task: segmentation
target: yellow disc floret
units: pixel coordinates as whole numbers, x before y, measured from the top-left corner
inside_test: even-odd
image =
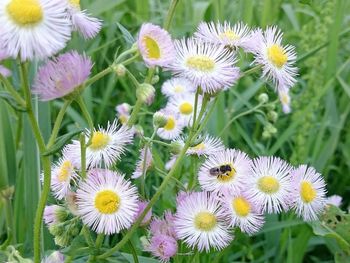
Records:
[[[186,62],[186,65],[191,68],[195,70],[205,72],[209,72],[213,70],[215,66],[215,61],[211,58],[207,56],[203,55],[198,55],[190,57],[189,57]]]
[[[219,37],[222,39],[235,40],[239,39],[239,37],[234,31],[230,30],[226,30],[226,31],[220,34]]]
[[[76,7],[80,8],[80,0],[69,0],[70,4]]]
[[[143,38],[143,42],[145,46],[148,53],[148,55],[147,53],[148,58],[153,59],[159,59],[161,55],[160,49],[158,44],[153,38],[146,36]]]
[[[192,113],[193,109],[193,108],[192,104],[188,102],[185,102],[181,104],[179,108],[179,109],[182,114],[188,115]]]
[[[315,189],[313,187],[311,183],[307,181],[303,181],[301,184],[300,193],[302,199],[305,203],[309,203],[313,201],[316,197],[317,193]]]
[[[43,19],[43,11],[41,6],[38,0],[12,0],[7,6],[7,11],[9,15],[14,21],[15,23],[20,25],[22,26],[26,26],[35,24],[39,22]]]
[[[288,57],[283,48],[280,46],[276,44],[274,44],[267,49],[267,55],[272,64],[279,68],[282,68],[286,63],[288,59]]]
[[[120,197],[114,191],[108,190],[104,190],[99,192],[98,192],[95,197],[95,207],[100,213],[105,214],[110,214],[114,213],[119,209],[120,205]]]
[[[203,231],[209,231],[213,229],[216,225],[217,224],[217,220],[216,216],[212,213],[208,212],[204,211],[206,212],[200,212],[195,216],[194,221],[195,226],[198,230]]]
[[[261,191],[268,194],[271,194],[275,193],[279,190],[280,186],[279,181],[275,178],[272,176],[264,176],[258,180],[258,186]]]
[[[236,197],[238,198],[234,198],[234,199],[232,202],[232,206],[234,210],[238,216],[245,217],[249,214],[251,210],[251,206],[247,201],[247,200],[241,197]]]
[[[110,136],[109,135],[99,131],[95,132],[94,132],[92,137],[91,144],[89,147],[94,150],[100,150],[106,147],[108,144],[110,140]]]
[[[191,150],[196,151],[205,150],[205,148],[206,148],[204,143],[203,142],[193,147],[190,147]]]
[[[166,125],[162,128],[168,131],[173,130],[175,128],[176,122],[175,124],[175,119],[171,116],[167,118],[167,120]]]
[[[66,181],[70,178],[70,174],[71,174],[73,168],[72,164],[69,160],[65,160],[60,167],[59,172],[57,177],[60,182],[62,182]]]

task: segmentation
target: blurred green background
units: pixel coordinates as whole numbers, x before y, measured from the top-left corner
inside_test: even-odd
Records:
[[[327,179],[329,195],[336,194],[343,196],[342,210],[347,210],[350,199],[350,68],[350,0],[214,0],[210,1],[180,0],[170,30],[174,38],[192,35],[200,21],[242,21],[253,27],[275,25],[280,27],[284,33],[284,42],[294,45],[297,51],[299,72],[298,83],[291,91],[292,101],[292,114],[284,115],[277,102],[276,107],[279,117],[276,123],[268,122],[268,118],[259,113],[244,116],[233,123],[221,136],[227,146],[241,149],[252,156],[263,155],[277,155],[295,164],[305,163],[314,166]],[[226,262],[242,261],[269,262],[350,262],[344,251],[350,242],[350,221],[348,216],[340,216],[343,226],[332,228],[331,238],[325,238],[314,235],[311,227],[288,215],[269,217],[262,233],[252,238],[237,234],[237,239],[230,247],[219,253],[207,256],[203,261]],[[7,105],[4,101],[0,101],[0,189],[9,185],[16,186],[13,200],[17,242],[25,244],[19,249],[27,255],[31,255],[33,220],[39,193],[39,183],[36,177],[40,169],[36,147],[26,118]],[[81,0],[81,6],[104,21],[103,29],[96,39],[86,42],[75,34],[67,48],[85,52],[93,58],[95,73],[110,65],[117,52],[124,51],[131,46],[141,24],[148,21],[161,25],[170,4],[170,0]],[[212,135],[219,135],[231,118],[257,104],[257,96],[263,92],[268,93],[271,101],[277,99],[273,89],[259,79],[259,75],[253,75],[239,82],[237,86],[220,95],[218,106],[211,119],[208,129]],[[134,88],[127,79],[119,79],[114,75],[109,75],[85,90],[84,97],[95,124],[104,125],[115,118],[115,105],[126,102],[132,105],[135,101]],[[47,139],[50,132],[50,126],[63,102],[41,103],[35,101],[42,131]],[[87,126],[77,107],[73,105],[66,116],[61,130],[63,134],[79,127]],[[164,209],[174,207],[174,191],[168,191],[158,203],[154,211],[160,215]],[[120,166],[129,174],[133,169],[139,149],[135,145]],[[155,103],[147,110],[154,111],[165,105],[165,98],[160,95],[159,88],[164,79],[169,78],[169,73],[160,73],[160,81],[156,86],[158,95]],[[140,62],[129,69],[140,79],[146,74],[146,69]],[[271,124],[278,132],[269,138],[263,138],[262,133]],[[160,178],[150,179],[146,182],[152,194],[154,186],[159,185]],[[45,248],[53,248],[52,238],[45,228]],[[154,157],[165,162],[170,153],[159,151]],[[141,122],[145,128],[152,121],[146,112]],[[4,212],[0,213],[0,230],[4,228]],[[250,63],[240,62],[241,69],[247,68]],[[340,237],[344,242],[345,246],[339,246]],[[150,136],[150,130],[145,129],[145,134]],[[6,208],[0,202],[0,211]],[[275,223],[283,218],[283,223]],[[33,75],[36,69],[32,66]],[[244,55],[243,60],[248,61]]]

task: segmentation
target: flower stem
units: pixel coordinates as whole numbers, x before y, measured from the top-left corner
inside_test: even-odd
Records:
[[[240,75],[240,78],[246,77],[247,76],[253,73],[254,73],[262,68],[262,65],[258,65],[245,71]]]
[[[68,107],[71,103],[71,100],[66,100],[64,104],[60,110],[56,118],[56,119],[53,130],[52,131],[49,141],[47,145],[47,148],[50,148],[54,143],[57,137],[62,121],[65,113]]]
[[[26,106],[26,102],[25,101],[21,96],[15,89],[12,85],[7,78],[3,77],[0,73],[0,80],[3,82],[4,86],[10,94],[11,94],[18,104],[24,107]]]
[[[110,66],[108,67],[95,75],[86,81],[85,82],[82,86],[85,87],[87,87],[91,85],[95,82],[97,81],[106,75],[112,72],[113,70],[112,66]]]
[[[173,0],[171,3],[171,4],[169,8],[167,16],[164,23],[164,26],[163,26],[165,30],[168,30],[170,28],[171,22],[173,18],[177,4],[178,4],[179,0]]]
[[[88,123],[89,128],[91,132],[93,131],[94,127],[94,125],[89,112],[81,95],[76,98],[76,101],[78,104],[81,110],[84,117]]]

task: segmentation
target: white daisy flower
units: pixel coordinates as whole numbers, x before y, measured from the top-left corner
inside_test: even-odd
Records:
[[[331,196],[330,196],[326,198],[326,202],[328,205],[332,205],[335,206],[340,207],[342,203],[342,197],[338,195],[333,195]]]
[[[309,167],[305,165],[300,165],[299,167],[293,170],[291,174],[292,180],[292,187],[293,191],[291,192],[292,206],[298,215],[307,221],[318,220],[318,214],[320,214],[324,208],[326,204],[326,185],[324,180],[320,174],[312,167]]]
[[[255,205],[245,194],[240,191],[225,191],[223,198],[224,202],[224,206],[226,209],[226,214],[229,221],[231,227],[240,227],[241,231],[251,235],[258,232],[264,224],[264,218]]]
[[[176,56],[174,62],[168,68],[177,76],[186,78],[193,82],[195,86],[200,87],[205,93],[214,93],[232,86],[239,77],[239,69],[234,66],[236,59],[235,55],[228,49],[223,46],[220,46],[190,38],[190,39],[175,40]]]
[[[101,29],[102,25],[102,21],[98,19],[87,14],[87,10],[81,10],[80,1],[81,0],[67,0],[68,2],[68,13],[72,22],[73,30],[77,31],[86,39],[91,39],[95,37],[99,32]]]
[[[15,58],[19,57],[23,61],[37,59],[43,59],[52,56],[64,48],[71,35],[71,25],[66,13],[67,7],[67,2],[60,0],[2,0],[0,3],[0,41],[3,45],[7,54]]]
[[[237,191],[243,188],[245,183],[245,179],[250,176],[250,171],[251,161],[249,157],[244,153],[238,150],[234,149],[227,149],[216,153],[210,156],[199,169],[198,177],[199,183],[202,189],[207,191],[211,191],[220,192],[227,190],[232,191]]]
[[[198,27],[194,35],[197,38],[207,42],[215,44],[219,44],[233,48],[237,48],[240,47],[244,48],[246,43],[249,39],[250,30],[248,26],[241,22],[236,23],[232,26],[230,22],[224,21],[223,25],[220,23],[208,22],[210,23],[205,22],[201,22]]]
[[[142,176],[144,171],[147,172],[152,165],[153,161],[152,153],[148,146],[147,148],[142,148],[140,152],[140,158],[137,163],[136,166],[136,168],[131,177],[131,178],[135,179],[140,177]]]
[[[263,77],[265,77],[273,82],[277,89],[281,87],[285,87],[288,88],[293,86],[296,81],[297,69],[295,66],[296,58],[295,47],[290,45],[282,46],[282,39],[283,33],[276,27],[268,27],[263,33],[260,28],[254,32],[254,36],[253,39],[257,42],[252,50],[255,57],[253,64],[260,65],[263,67]]]
[[[220,250],[228,246],[233,239],[233,235],[229,233],[228,226],[226,223],[223,210],[219,203],[219,200],[213,195],[207,192],[197,192],[190,194],[183,200],[179,203],[175,217],[174,224],[176,235],[180,239],[193,249],[196,247],[200,251],[204,250],[208,252],[212,248]]]
[[[184,122],[182,118],[180,118],[179,114],[173,110],[169,108],[166,108],[159,111],[165,114],[163,115],[167,118],[167,122],[165,126],[157,130],[157,135],[161,138],[167,140],[171,140],[179,136],[182,132],[184,127],[185,127]]]
[[[63,157],[59,159],[58,163],[54,165],[53,165],[52,169],[51,190],[53,191],[53,195],[58,199],[60,200],[67,196],[71,189],[71,182],[75,182],[77,180],[78,176],[74,168],[74,164],[66,157],[63,151]]]
[[[164,67],[169,65],[173,60],[175,56],[175,52],[173,43],[170,35],[167,31],[156,25],[150,23],[146,23],[141,26],[138,38],[137,43],[141,55],[145,62],[147,66],[151,67],[158,66]]]
[[[291,166],[283,160],[277,157],[259,157],[253,160],[250,175],[246,178],[245,182],[248,187],[246,190],[247,195],[252,201],[255,204],[259,207],[261,212],[273,213],[277,213],[288,210],[290,201],[290,193],[291,185],[290,178]]]
[[[129,228],[133,222],[138,209],[138,200],[137,189],[128,181],[124,179],[124,176],[116,172],[102,169],[94,169],[88,174],[88,178],[80,183],[77,192],[77,200],[78,212],[82,219],[83,223],[91,228],[98,233],[102,233],[108,235],[121,232],[121,230]]]
[[[185,154],[189,155],[206,156],[206,157],[217,153],[218,152],[225,150],[222,140],[216,137],[213,137],[209,135],[206,135],[201,142],[196,145],[189,147]],[[187,139],[183,137],[179,137],[173,141],[176,143],[179,143],[180,145],[184,145],[186,140]]]
[[[282,105],[282,109],[285,114],[287,114],[291,112],[291,108],[290,103],[291,105],[291,99],[289,94],[289,90],[288,88],[284,88],[280,87],[279,89],[278,87],[278,93],[280,101]]]
[[[167,107],[178,113],[181,118],[186,126],[191,124],[191,121],[194,115],[195,105],[195,94],[183,94],[181,95],[172,97],[169,101]],[[198,96],[197,109],[197,116],[199,113],[201,108],[202,102],[202,96]]]
[[[192,82],[191,82],[185,78],[179,78],[175,77],[170,79],[163,83],[161,90],[164,95],[168,97],[179,96],[177,95],[192,93],[196,91],[196,87],[194,86]]]
[[[91,141],[90,145],[86,149],[86,163],[87,167],[91,168],[104,166],[109,167],[113,165],[116,161],[120,159],[121,155],[124,154],[126,145],[132,142],[133,136],[133,131],[128,127],[124,125],[118,128],[116,119],[111,125],[108,121],[107,129],[100,127],[96,131],[96,128],[91,135],[89,130],[87,130],[87,135],[86,142],[88,142],[91,136]],[[75,167],[80,168],[81,166],[80,162],[81,154],[80,142],[74,139],[72,144],[66,146],[66,153],[69,158],[73,161]]]
[[[165,169],[169,171],[174,165],[178,157],[178,155],[172,155],[169,160],[169,162],[168,160],[165,164]]]

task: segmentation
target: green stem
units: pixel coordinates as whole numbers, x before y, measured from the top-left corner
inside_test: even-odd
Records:
[[[98,234],[97,239],[96,237],[95,247],[96,249],[100,249],[103,243],[105,235],[104,237],[104,234]]]
[[[12,210],[11,199],[6,197],[6,199],[4,196],[5,202],[5,212],[7,228],[7,239],[8,241],[14,243],[12,244],[16,244],[16,236],[14,232],[15,230],[13,222],[13,215]]]
[[[115,63],[116,64],[123,63],[123,65],[125,61],[123,62],[121,62],[123,58],[127,56],[136,52],[137,52],[138,49],[137,46],[134,46],[129,49],[123,52],[116,58]],[[140,54],[135,54],[135,56],[138,55]]]
[[[85,135],[83,132],[80,136],[80,140],[81,154],[81,177],[84,179],[86,179],[86,147]]]
[[[42,223],[43,218],[43,214],[47,200],[50,191],[51,173],[51,165],[49,157],[43,155],[42,159],[42,163],[44,174],[44,183],[38,206],[36,213],[34,227],[34,263],[40,263],[41,259],[41,249],[40,247]]]
[[[94,125],[89,112],[81,95],[76,98],[76,101],[78,104],[81,110],[84,117],[88,123],[89,128],[91,132],[93,132],[94,126]]]
[[[132,114],[131,115],[127,123],[128,126],[131,127],[135,124],[138,116],[137,116],[143,104],[141,100],[139,99],[138,99],[135,104],[133,108]]]
[[[110,66],[109,67],[103,70],[95,75],[89,79],[85,81],[85,83],[81,86],[86,87],[87,87],[91,85],[95,82],[97,81],[106,75],[112,72],[114,67]]]
[[[85,225],[82,228],[81,232],[82,232],[87,243],[89,247],[89,248],[93,248],[94,245],[93,240],[91,236],[89,231]]]
[[[15,89],[7,78],[3,77],[0,73],[0,80],[3,82],[4,86],[9,93],[11,94],[18,104],[22,106],[22,107],[26,107],[26,103],[24,99],[21,96]]]
[[[136,54],[132,57],[122,62],[123,65],[126,66],[137,60],[139,57],[140,56],[138,52],[137,54]]]
[[[128,245],[130,249],[131,253],[133,257],[134,263],[139,263],[139,262],[136,250],[132,242],[131,241],[130,239],[128,242]]]
[[[126,72],[128,76],[132,82],[135,86],[137,89],[140,85],[140,84],[132,73],[127,69],[126,68]]]
[[[192,127],[193,125],[193,128],[196,123],[197,113],[198,102],[199,92],[199,88],[197,88],[197,90],[195,94],[194,110],[193,119]]]
[[[245,71],[240,75],[240,78],[246,77],[247,76],[253,73],[254,73],[262,68],[262,65],[258,65]]]
[[[154,139],[150,142],[154,143],[167,147],[171,147],[171,144],[163,142],[164,141],[154,140]]]
[[[50,148],[54,143],[57,137],[62,121],[65,113],[68,107],[71,103],[71,101],[70,100],[66,100],[64,104],[60,110],[57,116],[49,141],[47,145],[47,148]]]
[[[167,16],[164,23],[164,26],[163,26],[165,30],[168,30],[170,28],[171,22],[173,18],[177,4],[178,4],[179,0],[173,0],[171,3],[171,4],[169,8]]]

